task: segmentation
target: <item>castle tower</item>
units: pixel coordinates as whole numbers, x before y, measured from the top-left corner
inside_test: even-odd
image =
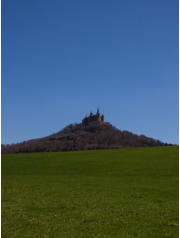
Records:
[[[96,114],[97,116],[100,115],[99,108],[97,108],[97,113]]]
[[[102,114],[101,119],[102,122],[104,122],[104,114]]]
[[[101,122],[99,121],[101,121],[101,117],[100,114],[99,109],[97,109],[96,118],[97,116],[97,121]]]

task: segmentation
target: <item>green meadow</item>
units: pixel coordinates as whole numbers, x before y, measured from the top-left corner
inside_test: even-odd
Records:
[[[52,238],[178,238],[178,158],[179,148],[176,146],[168,147],[160,147],[108,150],[85,151],[69,152],[57,152],[2,155],[2,238]]]

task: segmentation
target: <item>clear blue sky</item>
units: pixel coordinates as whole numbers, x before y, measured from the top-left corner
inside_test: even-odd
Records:
[[[91,111],[95,111],[98,106],[105,114],[105,119],[120,129],[127,130],[159,139],[165,142],[178,143],[178,0],[172,0],[75,0],[32,0],[28,1],[20,0],[2,0],[2,143],[12,143],[34,138],[45,136],[58,131],[70,123],[80,122],[83,116]]]

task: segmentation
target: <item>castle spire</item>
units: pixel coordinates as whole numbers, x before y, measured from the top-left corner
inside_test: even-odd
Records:
[[[97,109],[97,113],[95,114],[100,115],[100,112],[98,107]]]

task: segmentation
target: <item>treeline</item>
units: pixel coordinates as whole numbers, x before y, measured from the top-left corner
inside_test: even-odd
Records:
[[[27,141],[20,143],[8,145],[2,145],[2,153],[15,153],[38,152],[42,152],[65,151],[80,150],[103,149],[133,147],[156,146],[169,145],[171,144],[163,143],[161,141],[150,138],[143,135],[136,135],[130,132],[126,131],[121,131],[117,129],[108,123],[100,124],[96,122],[95,123],[91,123],[91,125],[85,126],[81,124],[72,124],[66,127],[61,131],[57,133],[50,136],[39,139]]]

